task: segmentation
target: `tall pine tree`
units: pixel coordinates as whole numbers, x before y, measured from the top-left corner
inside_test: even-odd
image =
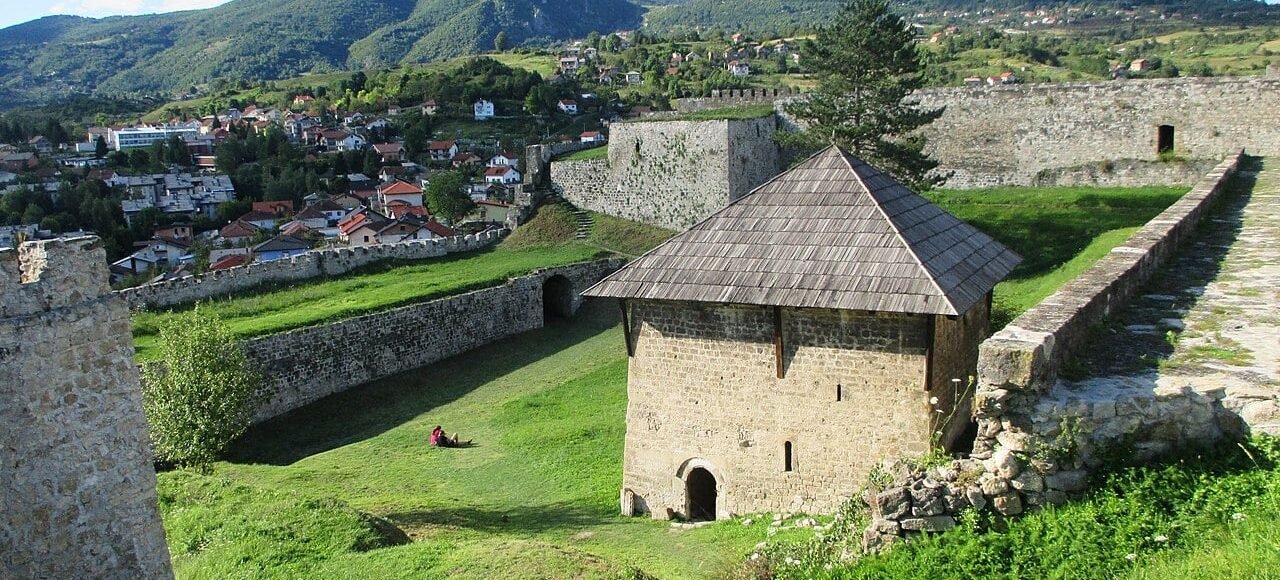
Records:
[[[834,142],[865,161],[887,172],[911,187],[925,189],[940,184],[945,178],[930,172],[939,164],[923,153],[925,139],[914,131],[937,119],[943,109],[923,109],[909,95],[923,85],[922,66],[914,41],[914,32],[904,20],[891,12],[887,0],[853,0],[842,9],[830,26],[819,29],[814,39],[806,42],[804,53],[805,63],[819,81],[810,96],[787,105],[787,112],[806,123],[809,128],[797,138],[800,145],[819,146]]]

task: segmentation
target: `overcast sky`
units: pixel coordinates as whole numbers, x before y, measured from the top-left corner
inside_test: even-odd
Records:
[[[115,15],[159,13],[212,7],[225,3],[230,0],[5,0],[0,11],[0,28],[55,14],[67,14],[92,17],[99,17]]]

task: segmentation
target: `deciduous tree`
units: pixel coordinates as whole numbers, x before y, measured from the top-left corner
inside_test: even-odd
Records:
[[[157,360],[143,365],[143,405],[150,427],[151,440],[157,459],[183,465],[202,465],[215,460],[227,446],[247,429],[262,395],[263,377],[247,357],[241,345],[226,325],[216,317],[200,310],[198,306],[161,326]]]

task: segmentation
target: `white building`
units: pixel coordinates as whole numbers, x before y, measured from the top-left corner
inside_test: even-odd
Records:
[[[179,126],[143,126],[110,131],[109,137],[109,146],[116,151],[150,146],[157,141],[166,141],[172,136],[176,135],[185,140],[194,139],[199,135],[199,126],[177,125]]]
[[[495,108],[493,103],[485,99],[481,99],[473,105],[475,120],[482,121],[492,119],[495,115]]]

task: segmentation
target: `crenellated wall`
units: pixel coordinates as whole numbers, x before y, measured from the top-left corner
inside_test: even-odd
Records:
[[[173,576],[157,503],[156,482],[125,303],[109,291],[105,252],[96,236],[26,243],[16,250],[0,249],[0,467],[0,578],[169,578]]]
[[[780,169],[779,150],[772,137],[778,127],[776,116],[771,115],[757,119],[702,121],[639,121],[612,124],[607,160],[551,162],[550,175],[553,189],[579,207],[670,229],[682,230],[701,220],[775,176]]]
[[[503,285],[327,324],[314,326],[247,341],[245,347],[249,357],[260,365],[267,377],[269,398],[256,415],[255,421],[263,421],[341,391],[404,371],[415,369],[512,335],[544,326],[544,297],[552,300],[551,310],[572,313],[581,303],[580,292],[622,266],[619,260],[601,260],[541,270],[510,280]],[[552,279],[569,282],[565,286],[547,282]]]
[[[361,247],[315,250],[286,259],[267,262],[256,262],[242,266],[125,289],[117,292],[132,309],[168,307],[246,290],[269,283],[300,281],[317,277],[339,275],[382,260],[419,260],[481,249],[501,239],[506,231],[490,231],[471,235],[429,240],[413,240],[396,243]]]

